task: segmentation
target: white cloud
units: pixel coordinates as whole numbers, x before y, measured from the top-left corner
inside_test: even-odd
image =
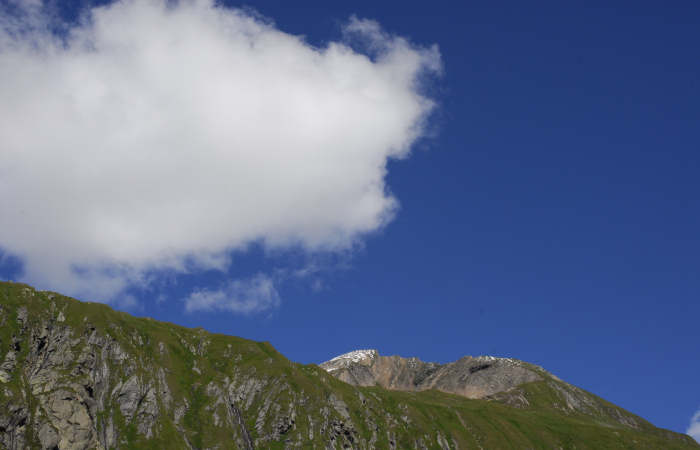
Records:
[[[698,410],[693,416],[690,421],[690,423],[686,433],[692,437],[700,443],[700,410]]]
[[[47,31],[40,9],[33,5],[23,19],[0,15],[0,246],[23,260],[23,280],[41,287],[96,300],[110,300],[131,284],[145,283],[150,270],[167,269],[183,272],[197,268],[227,268],[230,253],[257,241],[274,250],[298,246],[309,251],[343,251],[367,234],[383,227],[396,213],[398,202],[385,188],[386,161],[407,156],[414,141],[423,135],[425,121],[435,104],[421,93],[419,80],[440,70],[440,57],[436,47],[422,48],[383,32],[376,22],[352,19],[346,28],[346,40],[319,49],[240,10],[212,6],[210,1],[123,0],[94,10],[60,39]],[[366,42],[366,55],[345,42]]]
[[[247,314],[260,312],[277,307],[280,301],[280,297],[272,279],[261,273],[249,279],[231,281],[224,288],[217,290],[210,290],[204,289],[193,291],[185,301],[185,307],[187,312],[200,311],[227,311],[237,313]]]

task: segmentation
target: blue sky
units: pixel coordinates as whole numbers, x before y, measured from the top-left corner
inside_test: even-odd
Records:
[[[387,139],[409,139],[406,147],[370,156],[385,162],[380,185],[372,200],[396,199],[398,207],[382,204],[380,213],[349,217],[358,224],[345,228],[329,221],[333,237],[325,232],[323,216],[284,233],[261,218],[266,235],[237,234],[230,247],[214,240],[195,244],[219,251],[207,253],[207,263],[194,257],[161,263],[145,253],[113,253],[114,267],[104,262],[96,242],[77,248],[75,242],[45,250],[12,245],[9,229],[23,222],[2,221],[0,278],[25,280],[43,288],[79,292],[84,287],[37,263],[34,273],[26,269],[41,253],[76,252],[70,263],[84,271],[101,270],[99,280],[113,306],[141,315],[271,343],[291,360],[316,363],[358,347],[445,363],[465,355],[493,354],[530,361],[665,428],[683,432],[700,405],[700,236],[699,75],[700,4],[682,1],[662,8],[657,2],[542,2],[538,3],[372,2],[251,2],[241,5],[274,22],[270,29],[304,37],[305,45],[323,49],[331,42],[343,42],[380,68],[383,55],[410,55],[417,66],[386,57],[387,66],[411,79],[386,100],[405,107],[385,111],[392,118],[414,108]],[[75,22],[83,3],[49,7],[65,20]],[[256,200],[270,180],[242,184],[235,188]],[[212,203],[212,220],[231,220],[229,228],[252,218],[215,215],[225,196]],[[347,37],[349,22],[374,41],[369,45]],[[207,298],[209,307],[186,308],[195,293]],[[196,220],[188,231],[220,232]],[[155,172],[143,189],[156,190],[159,172]],[[80,129],[70,142],[90,146]],[[347,214],[334,199],[327,214]],[[80,203],[52,214],[81,212]],[[228,297],[237,297],[236,308],[221,307]],[[4,2],[5,14],[16,13],[18,5]],[[51,123],[34,124],[51,137]],[[312,203],[302,217],[315,217],[317,210]],[[311,194],[327,189],[323,184],[310,184]],[[46,91],[62,86],[42,78]],[[373,147],[376,134],[367,132],[367,147]],[[26,192],[7,183],[16,198]],[[41,208],[29,198],[23,203],[28,209]],[[127,249],[130,233],[118,234]],[[0,177],[14,169],[0,164]],[[129,185],[132,171],[119,178]],[[347,203],[365,201],[349,194]],[[103,202],[120,202],[106,193]],[[420,103],[419,98],[434,102],[431,108]],[[90,200],[101,199],[97,186]],[[92,73],[89,61],[80,73]],[[120,284],[110,288],[111,274]],[[174,221],[163,234],[180,226]],[[259,134],[275,133],[261,126]],[[65,35],[65,23],[55,32]]]

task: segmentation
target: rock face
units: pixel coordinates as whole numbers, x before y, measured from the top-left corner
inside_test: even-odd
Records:
[[[513,388],[523,384],[543,380],[545,376],[551,376],[542,369],[524,362],[508,358],[497,358],[490,356],[480,356],[476,357],[466,356],[452,363],[440,364],[422,361],[416,358],[405,358],[397,356],[380,356],[376,350],[357,350],[339,356],[319,365],[324,369],[337,378],[347,383],[358,386],[380,386],[387,389],[407,391],[420,391],[433,389],[470,398],[484,398]]]
[[[26,285],[0,282],[0,449],[103,449],[136,448],[204,449],[309,448],[315,449],[434,448],[616,448],[625,443],[636,448],[700,448],[687,436],[660,429],[627,412],[520,362],[467,358],[445,366],[367,352],[337,358],[323,365],[334,374],[343,374],[355,386],[341,382],[317,366],[293,364],[267,344],[129,316],[99,304],[83,303],[53,293],[37,291]],[[361,386],[372,384],[407,390],[439,389],[482,399],[474,400],[433,391],[410,393]]]
[[[582,414],[593,417],[605,417],[606,421],[615,423],[634,429],[643,428],[643,419],[622,413],[607,402],[579,388],[564,382],[541,367],[515,359],[489,356],[466,356],[454,362],[443,364],[422,361],[415,357],[381,356],[377,350],[356,350],[339,356],[320,364],[321,368],[340,380],[355,386],[378,386],[389,390],[408,391],[418,391],[435,390],[472,399],[483,399],[500,402],[516,408],[529,408],[539,400],[527,390],[534,384],[543,385],[556,394],[558,401],[546,405],[564,412]]]

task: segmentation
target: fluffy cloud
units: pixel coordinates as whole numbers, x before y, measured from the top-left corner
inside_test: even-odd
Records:
[[[364,235],[383,227],[396,212],[397,202],[384,185],[388,159],[407,157],[413,143],[421,136],[434,103],[421,92],[419,80],[440,71],[440,55],[435,47],[423,48],[386,33],[373,21],[350,19],[343,40],[317,48],[243,11],[214,6],[210,1],[123,0],[88,12],[78,26],[51,34],[37,2],[22,2],[25,14],[0,15],[0,227],[0,248],[24,261],[24,280],[42,287],[106,301],[132,284],[148,282],[147,274],[158,269],[185,271],[201,268],[227,268],[229,253],[255,242],[277,249],[300,247],[309,251],[344,251]],[[202,292],[191,304],[245,311],[249,296],[228,304]],[[235,291],[257,286],[253,281],[228,288]],[[365,52],[354,49],[347,43],[362,43]]]
[[[259,274],[249,279],[231,281],[224,288],[217,290],[210,290],[204,289],[194,291],[185,301],[185,307],[187,312],[200,311],[227,311],[237,313],[247,314],[264,311],[279,306],[280,298],[272,279],[262,274]]]
[[[700,410],[698,410],[693,416],[690,421],[690,423],[686,433],[692,437],[700,443]]]

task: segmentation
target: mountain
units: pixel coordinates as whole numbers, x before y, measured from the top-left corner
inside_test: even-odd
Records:
[[[0,449],[145,449],[306,448],[409,449],[592,448],[700,449],[691,437],[659,428],[603,400],[560,381],[535,366],[511,360],[469,358],[447,365],[424,363],[415,359],[359,354],[330,361],[322,367],[292,363],[266,342],[257,342],[130,316],[102,304],[80,302],[55,293],[39,291],[23,284],[0,282]],[[334,376],[352,376],[347,384]],[[352,368],[356,365],[367,365],[368,371]],[[469,389],[459,387],[463,376]]]
[[[553,376],[541,368],[524,362],[508,358],[497,358],[490,356],[464,357],[455,362],[447,364],[427,363],[415,358],[404,358],[397,356],[380,356],[376,350],[357,350],[337,357],[320,365],[324,369],[342,381],[358,386],[380,386],[387,389],[409,391],[421,391],[433,389],[470,398],[483,398],[501,392],[507,391],[523,384],[549,379],[553,381],[553,385],[560,384]]]
[[[526,409],[534,408],[555,410],[565,415],[583,417],[615,427],[621,426],[633,429],[642,429],[646,423],[642,419],[592,394],[565,382],[538,366],[515,359],[489,356],[466,356],[454,362],[443,364],[422,361],[417,358],[405,358],[397,356],[382,356],[375,350],[357,350],[336,357],[319,365],[336,378],[355,386],[379,386],[386,389],[411,392],[435,390],[472,399],[483,399],[506,404],[515,408]]]

